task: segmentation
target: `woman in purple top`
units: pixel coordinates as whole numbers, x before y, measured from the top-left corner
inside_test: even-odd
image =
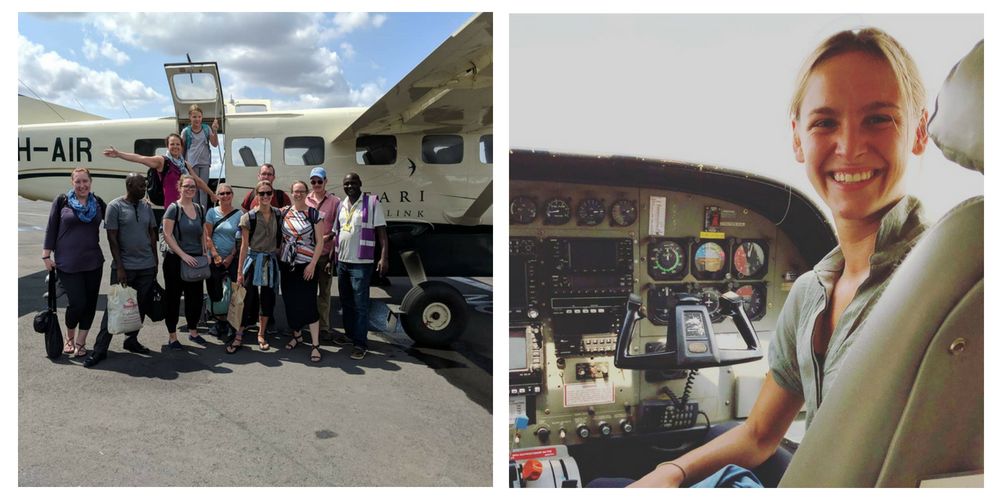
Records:
[[[76,168],[71,175],[73,188],[66,194],[60,195],[53,201],[47,226],[43,248],[42,259],[48,271],[56,270],[66,293],[68,304],[65,315],[67,338],[63,352],[80,357],[86,355],[86,338],[94,318],[103,270],[104,257],[99,242],[100,225],[106,210],[105,202],[91,192],[91,177],[87,168]]]
[[[182,142],[179,134],[172,133],[167,136],[166,141],[168,149],[168,156],[146,156],[118,151],[113,146],[103,151],[104,156],[111,158],[119,158],[128,161],[142,164],[157,171],[162,177],[162,182],[164,198],[164,208],[169,207],[174,201],[178,201],[181,197],[177,188],[181,175],[189,174],[190,166],[181,156]],[[217,201],[217,197],[205,183],[199,178],[195,177],[197,188],[207,194],[213,204]]]

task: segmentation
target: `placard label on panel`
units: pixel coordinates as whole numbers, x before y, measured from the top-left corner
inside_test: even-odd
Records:
[[[666,197],[651,196],[649,206],[649,235],[654,236],[665,236],[666,211]]]
[[[526,396],[522,395],[516,396],[509,396],[509,425],[513,426],[517,416],[527,416],[526,409]]]
[[[564,407],[586,406],[600,404],[609,404],[615,402],[614,383],[604,380],[590,382],[565,384],[564,389]]]

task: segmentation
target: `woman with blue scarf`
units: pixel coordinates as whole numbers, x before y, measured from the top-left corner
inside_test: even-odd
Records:
[[[43,248],[42,259],[48,271],[55,269],[62,284],[69,304],[65,314],[67,340],[63,352],[78,357],[86,356],[86,338],[94,319],[103,271],[104,256],[99,243],[100,226],[106,210],[105,202],[91,192],[91,176],[87,168],[76,168],[71,175],[73,189],[53,201],[47,226]]]

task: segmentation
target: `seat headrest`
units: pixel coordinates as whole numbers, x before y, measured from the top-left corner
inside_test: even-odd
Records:
[[[967,168],[983,173],[984,159],[984,41],[980,41],[972,51],[956,64],[944,83],[936,101],[934,114],[928,125],[929,134],[946,158]]]

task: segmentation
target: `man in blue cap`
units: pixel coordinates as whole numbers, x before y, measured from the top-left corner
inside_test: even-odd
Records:
[[[325,340],[332,340],[330,325],[331,291],[333,275],[335,268],[336,245],[334,245],[334,237],[333,230],[341,199],[326,191],[327,177],[325,170],[321,167],[315,167],[310,174],[311,193],[306,197],[306,203],[309,207],[316,208],[323,216],[324,229],[323,233],[324,243],[324,253],[320,257],[316,267],[317,271],[319,292],[318,303],[318,309],[320,320],[320,339]]]

